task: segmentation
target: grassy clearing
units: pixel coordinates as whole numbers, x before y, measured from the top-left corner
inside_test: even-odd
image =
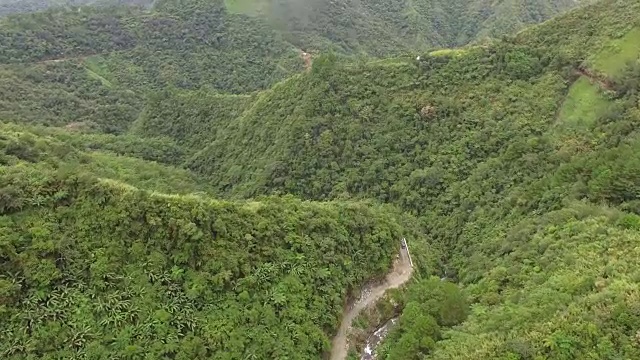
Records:
[[[593,84],[586,77],[582,77],[572,85],[565,101],[560,111],[559,120],[562,124],[569,125],[587,126],[592,124],[597,120],[598,116],[606,110],[608,103],[607,99],[603,95],[597,85]]]
[[[625,68],[626,64],[632,61],[637,60],[640,56],[640,28],[635,28],[621,38],[613,41],[604,49],[597,54],[593,60],[593,67],[598,71],[612,77],[619,75],[621,71]]]
[[[87,68],[87,75],[92,78],[100,81],[105,86],[110,88],[114,85],[112,83],[103,77],[91,70],[92,69]]]
[[[267,5],[265,1],[259,0],[225,0],[225,6],[227,10],[231,13],[252,15],[256,15],[260,13],[263,8]]]
[[[467,50],[463,49],[440,49],[442,50],[438,50],[430,52],[429,55],[434,56],[461,56],[467,53]]]
[[[105,178],[115,180],[134,185],[139,188],[153,190],[165,193],[183,193],[206,192],[207,188],[200,179],[189,171],[153,162],[146,161],[135,158],[100,152],[94,152],[88,154],[92,161],[83,165],[84,169],[101,178]]]
[[[109,72],[108,68],[104,65],[103,58],[96,56],[94,57],[89,57],[84,60],[84,64],[86,68],[88,76],[94,79],[101,81],[103,85],[110,88],[113,86],[112,82],[106,79],[105,77],[108,76]]]
[[[367,64],[371,66],[379,66],[398,67],[402,67],[411,66],[412,63],[406,58],[387,58],[383,59],[380,59],[371,61],[367,61]]]

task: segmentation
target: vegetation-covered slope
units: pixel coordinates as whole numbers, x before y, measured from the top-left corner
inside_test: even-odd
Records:
[[[143,105],[142,100],[146,94],[170,88],[193,89],[204,87],[227,93],[243,93],[265,88],[293,73],[302,70],[302,61],[297,50],[283,39],[263,21],[243,15],[231,14],[226,11],[221,1],[202,3],[195,7],[184,6],[176,10],[166,4],[156,10],[150,11],[127,7],[85,7],[75,10],[53,9],[44,12],[10,17],[0,19],[0,75],[2,79],[0,113],[5,120],[60,126],[72,123],[81,123],[102,132],[124,133],[137,117]]]
[[[423,211],[429,207],[427,203],[412,204],[406,187],[432,188],[433,195],[443,196],[442,190],[422,184],[443,185],[469,178],[481,163],[494,159],[496,166],[527,167],[513,162],[528,152],[549,153],[568,145],[567,137],[593,136],[592,129],[566,124],[567,112],[582,111],[579,106],[564,106],[573,99],[575,88],[586,87],[603,99],[599,105],[605,116],[633,106],[632,90],[638,50],[636,39],[638,18],[633,11],[638,4],[606,1],[525,32],[517,37],[486,46],[436,52],[423,56],[420,61],[402,59],[361,63],[346,63],[331,55],[319,58],[310,73],[296,76],[262,93],[237,119],[221,124],[224,133],[192,160],[191,168],[212,176],[212,181],[222,191],[243,196],[253,196],[265,190],[279,190],[313,198],[365,194],[384,201],[405,202],[404,206],[413,211]],[[616,72],[604,73],[597,64],[620,58],[608,48],[617,43],[628,43],[631,62],[618,63]],[[600,15],[587,22],[579,21],[595,11]],[[174,126],[180,126],[174,115],[164,116]],[[573,36],[562,36],[562,28],[571,28]],[[596,122],[584,126],[603,126]],[[414,200],[425,199],[425,193]]]
[[[199,150],[204,148],[215,140],[218,130],[223,129],[232,121],[243,114],[252,104],[255,100],[255,96],[245,95],[223,95],[204,90],[190,91],[174,92],[168,91],[151,94],[145,103],[145,109],[132,131],[143,136],[154,137],[166,137],[171,138],[188,149]]]
[[[230,11],[264,17],[282,31],[288,40],[302,48],[321,49],[333,48],[348,52],[362,51],[372,55],[390,54],[427,48],[460,46],[485,37],[497,37],[516,32],[526,25],[541,22],[582,3],[571,0],[537,0],[531,1],[515,0],[497,1],[475,0],[369,0],[365,1],[293,0],[225,0],[227,7]]]
[[[333,49],[345,54],[364,53],[371,55],[393,54],[427,48],[464,44],[480,37],[497,36],[515,31],[523,24],[541,21],[578,3],[571,1],[538,0],[534,3],[511,1],[495,4],[486,2],[396,1],[337,2],[321,1],[301,2],[185,1],[157,1],[151,9],[121,5],[141,2],[100,1],[95,3],[108,6],[56,7],[40,12],[8,16],[0,19],[0,77],[4,86],[0,113],[1,119],[58,126],[77,122],[101,132],[124,133],[137,117],[143,105],[141,98],[151,91],[163,91],[169,88],[188,90],[210,88],[223,93],[245,93],[267,88],[301,70],[300,48],[324,51]]]
[[[148,6],[153,4],[154,0],[0,0],[0,16],[4,16],[19,13],[26,13],[40,11],[53,7],[74,7],[83,5],[106,6],[120,4],[143,6]]]
[[[430,47],[446,47],[462,45],[483,37],[497,37],[514,32],[529,24],[537,23],[588,1],[560,0],[536,0],[532,1],[510,0],[496,2],[483,0],[456,0],[452,1],[432,0],[401,0],[383,1],[375,0],[359,1],[351,0],[339,2],[324,0],[285,1],[263,0],[225,0],[224,4],[229,13],[249,15],[267,20],[273,29],[277,30],[289,41],[299,47],[324,50],[332,48],[348,52],[364,51],[372,55],[388,54]],[[102,5],[101,13],[106,17],[113,10],[105,9],[106,5],[154,5],[155,9],[165,14],[190,13],[202,14],[211,8],[211,4],[219,1],[188,0],[184,1],[165,0],[153,2],[149,0],[60,0],[55,1],[29,0],[18,2],[11,0],[3,0],[0,4],[0,15],[41,10],[53,5],[55,9],[63,9],[55,6]],[[260,22],[247,22],[244,29],[250,29]],[[70,10],[64,17],[73,17]],[[50,19],[41,25],[50,26]],[[89,11],[86,6],[81,11]]]
[[[2,355],[9,358],[45,357],[142,358],[317,358],[327,351],[347,292],[388,269],[399,237],[409,237],[418,270],[417,280],[398,296],[399,323],[379,350],[384,359],[640,359],[640,305],[637,243],[640,232],[640,135],[635,128],[640,119],[640,0],[605,0],[506,38],[472,47],[426,53],[420,57],[352,61],[330,53],[317,57],[310,72],[295,75],[253,95],[226,95],[270,85],[277,76],[253,88],[246,81],[260,76],[264,63],[244,77],[225,71],[236,67],[227,54],[247,53],[248,43],[231,18],[272,29],[270,8],[240,8],[240,2],[203,6],[204,2],[159,2],[153,13],[129,13],[112,8],[107,23],[96,10],[56,19],[90,31],[110,30],[93,45],[79,32],[51,32],[53,40],[38,42],[48,13],[2,21],[8,42],[3,68],[10,74],[25,71],[16,81],[30,81],[23,92],[48,74],[65,84],[64,69],[90,80],[88,92],[103,91],[97,96],[56,85],[45,85],[38,99],[22,103],[19,95],[6,101],[8,120],[60,126],[75,121],[65,130],[2,124],[0,143],[0,313]],[[189,59],[188,64],[205,64],[210,50],[226,73],[218,77],[170,66],[172,59]],[[34,105],[62,89],[59,98],[81,106],[56,118]],[[275,66],[299,56],[281,36],[292,29],[269,30],[283,51],[262,57]],[[151,195],[151,191],[173,193],[204,192],[238,201],[210,201],[206,195]],[[355,35],[342,50],[376,52]],[[380,36],[380,46],[395,51],[411,45],[395,43],[387,31]],[[320,31],[304,30],[314,43],[339,42]],[[462,297],[451,284],[420,277],[434,271],[460,286]],[[325,204],[273,197],[285,193]],[[25,26],[37,28],[22,41],[18,30]],[[71,52],[75,60],[51,61],[60,53]],[[515,9],[516,2],[499,2],[493,9]],[[94,47],[108,52],[87,56],[82,51]],[[231,28],[243,36],[216,38]],[[122,115],[101,117],[95,107]],[[91,128],[127,135],[91,134]],[[392,203],[402,210],[375,205],[371,201]],[[188,52],[203,50],[201,63]],[[225,31],[209,32],[215,22]],[[159,52],[159,63],[145,57]]]
[[[231,203],[194,196],[152,194],[107,178],[122,180],[154,190],[194,192],[202,185],[183,171],[161,167],[139,160],[128,160],[104,153],[84,153],[53,134],[3,124],[0,140],[0,302],[0,352],[5,359],[39,358],[43,359],[83,357],[96,359],[159,358],[210,359],[269,358],[304,359],[318,357],[330,346],[329,337],[336,327],[347,292],[373,276],[386,273],[402,236],[407,236],[426,247],[425,241],[417,234],[415,224],[392,209],[363,203],[310,203],[288,198],[263,198],[258,201]]]
[[[228,196],[249,197],[261,194],[292,193],[309,199],[368,198],[394,203],[420,217],[428,236],[446,249],[447,275],[460,284],[473,304],[469,318],[455,330],[419,338],[411,326],[398,329],[387,349],[390,359],[420,358],[425,353],[437,358],[635,358],[640,356],[636,335],[640,326],[635,247],[640,163],[635,151],[640,143],[635,126],[640,120],[638,96],[640,89],[639,2],[608,0],[540,25],[505,40],[483,46],[426,54],[418,61],[402,59],[349,64],[333,56],[319,57],[310,73],[296,76],[260,94],[249,108],[216,132],[215,141],[193,157],[188,167],[209,177],[217,191]]]
[[[0,115],[4,120],[52,126],[66,126],[108,133],[123,133],[138,116],[142,102],[142,96],[131,91],[113,86],[101,78],[96,78],[81,64],[74,62],[52,62],[28,66],[18,65],[0,66]]]
[[[13,168],[27,165],[45,173],[55,169],[65,173],[86,172],[98,177],[124,182],[147,190],[171,193],[211,192],[210,188],[203,179],[188,171],[172,165],[186,156],[180,147],[166,139],[147,140],[131,136],[118,138],[104,135],[86,135],[72,132],[42,128],[28,128],[0,123],[0,164]]]

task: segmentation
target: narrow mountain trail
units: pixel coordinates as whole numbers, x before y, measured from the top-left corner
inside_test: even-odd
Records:
[[[330,360],[343,360],[347,357],[349,348],[347,339],[353,322],[360,312],[368,306],[378,301],[384,294],[387,290],[400,287],[410,279],[413,271],[409,254],[407,248],[402,248],[399,257],[395,262],[392,271],[388,274],[383,282],[370,287],[365,287],[360,298],[346,308],[339,330],[332,342],[332,348]]]

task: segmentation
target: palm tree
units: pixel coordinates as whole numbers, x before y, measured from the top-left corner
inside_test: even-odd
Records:
[[[271,299],[276,305],[281,306],[285,305],[287,300],[286,296],[283,294],[276,292],[274,292],[274,293],[271,298]]]
[[[331,274],[330,270],[327,268],[322,268],[317,271],[317,275],[319,278],[324,280],[328,278]]]

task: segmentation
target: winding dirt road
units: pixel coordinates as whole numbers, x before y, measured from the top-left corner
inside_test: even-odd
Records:
[[[402,248],[399,257],[394,264],[393,270],[388,274],[383,282],[374,286],[363,289],[361,297],[356,302],[349,305],[345,310],[341,324],[337,334],[333,339],[330,360],[345,360],[348,354],[348,344],[347,340],[352,323],[359,313],[369,305],[374,303],[382,297],[385,291],[399,287],[408,281],[411,277],[413,270],[407,249]]]

